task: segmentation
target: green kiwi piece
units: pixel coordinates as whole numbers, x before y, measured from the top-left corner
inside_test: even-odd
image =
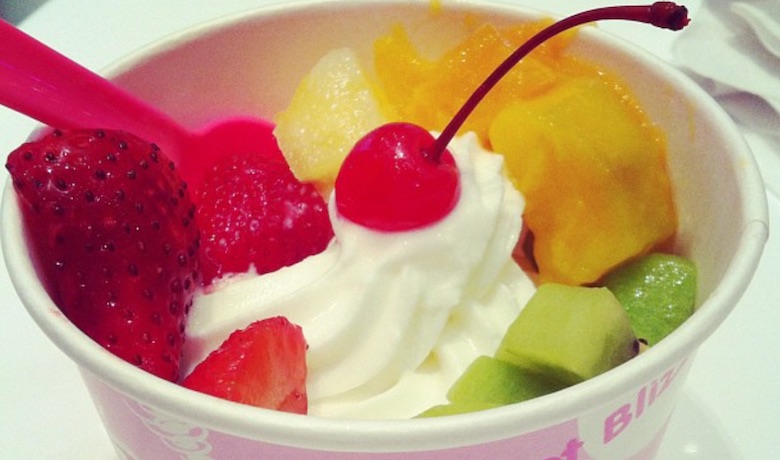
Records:
[[[631,262],[614,270],[605,279],[603,284],[610,289],[626,310],[636,335],[647,341],[648,345],[653,346],[673,331],[694,313],[697,288],[697,270],[692,261],[676,255],[657,253],[652,253]]]
[[[474,412],[499,407],[499,405],[486,403],[481,403],[451,403],[433,406],[417,416],[417,418],[437,417],[441,416],[454,415]]]
[[[525,307],[508,329],[495,355],[498,359],[515,365],[527,371],[564,384],[572,385],[596,376],[629,360],[637,354],[638,344],[626,311],[610,290],[604,288],[582,287],[550,283],[541,285]]]
[[[446,396],[453,404],[469,404],[483,403],[499,405],[505,405],[523,401],[551,393],[566,387],[564,383],[552,380],[544,376],[525,371],[514,365],[488,356],[480,356],[471,364],[460,378],[453,385]]]

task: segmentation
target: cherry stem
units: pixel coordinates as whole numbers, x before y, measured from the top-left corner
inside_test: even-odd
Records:
[[[570,16],[559,21],[540,31],[517,49],[496,68],[472,94],[444,129],[427,152],[429,158],[437,163],[449,143],[471,113],[491,89],[522,59],[542,43],[556,35],[569,29],[591,22],[605,20],[624,20],[647,23],[663,29],[680,30],[689,23],[688,12],[684,6],[679,6],[672,2],[656,2],[651,5],[633,6],[617,6],[597,8]]]

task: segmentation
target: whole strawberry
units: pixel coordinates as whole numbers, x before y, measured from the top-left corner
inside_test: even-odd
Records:
[[[125,132],[95,130],[57,130],[34,142],[24,144],[9,155],[6,166],[12,177],[37,268],[52,299],[72,322],[94,340],[119,357],[167,380],[178,381],[186,314],[192,303],[193,294],[199,281],[198,264],[199,231],[195,221],[195,210],[185,185],[175,172],[173,165],[156,146]]]
[[[201,266],[204,284],[208,285],[215,279],[231,274],[246,272],[252,268],[259,274],[271,272],[299,261],[326,248],[333,235],[326,204],[313,185],[302,183],[296,179],[286,163],[270,156],[232,154],[218,160],[201,184],[197,193],[197,218],[202,230]]]

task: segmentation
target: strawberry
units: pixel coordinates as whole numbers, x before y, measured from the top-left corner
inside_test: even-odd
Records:
[[[312,185],[299,182],[285,163],[268,156],[255,156],[232,154],[219,159],[196,192],[197,219],[201,226],[202,237],[201,267],[205,286],[224,275],[247,272],[253,266],[258,274],[267,273],[298,262],[308,256],[323,251],[333,236],[325,202]]]
[[[166,380],[177,381],[186,316],[198,282],[198,230],[194,217],[194,207],[185,184],[178,177],[172,164],[156,146],[127,133],[101,130],[57,130],[34,142],[24,144],[8,156],[6,167],[11,174],[31,246],[31,253],[43,282],[53,301],[74,324],[95,341],[119,357]]]
[[[306,345],[301,328],[283,317],[275,317],[253,322],[247,328],[233,332],[222,345],[210,354],[183,380],[182,385],[191,389],[225,399],[264,408],[295,413],[306,414],[308,406],[306,387],[306,377],[307,371],[305,357]]]

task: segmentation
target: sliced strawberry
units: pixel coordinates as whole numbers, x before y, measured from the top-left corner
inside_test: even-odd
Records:
[[[299,183],[285,163],[261,156],[234,155],[220,159],[201,183],[197,193],[197,217],[202,233],[201,265],[204,284],[209,285],[213,279],[230,274],[247,272],[252,267],[261,275],[298,262],[308,256],[323,251],[333,236],[325,202],[312,185]]]
[[[118,356],[158,376],[173,381],[177,380],[186,315],[198,281],[198,228],[194,220],[194,206],[185,185],[177,175],[172,164],[156,146],[127,133],[97,130],[55,131],[35,142],[24,144],[9,155],[6,166],[12,177],[37,268],[52,299],[72,322],[94,340]]]
[[[306,414],[308,406],[306,387],[306,344],[301,328],[282,317],[275,317],[254,322],[244,329],[233,332],[218,349],[214,351],[187,376],[181,384],[185,387],[221,398],[254,406],[294,413]]]

